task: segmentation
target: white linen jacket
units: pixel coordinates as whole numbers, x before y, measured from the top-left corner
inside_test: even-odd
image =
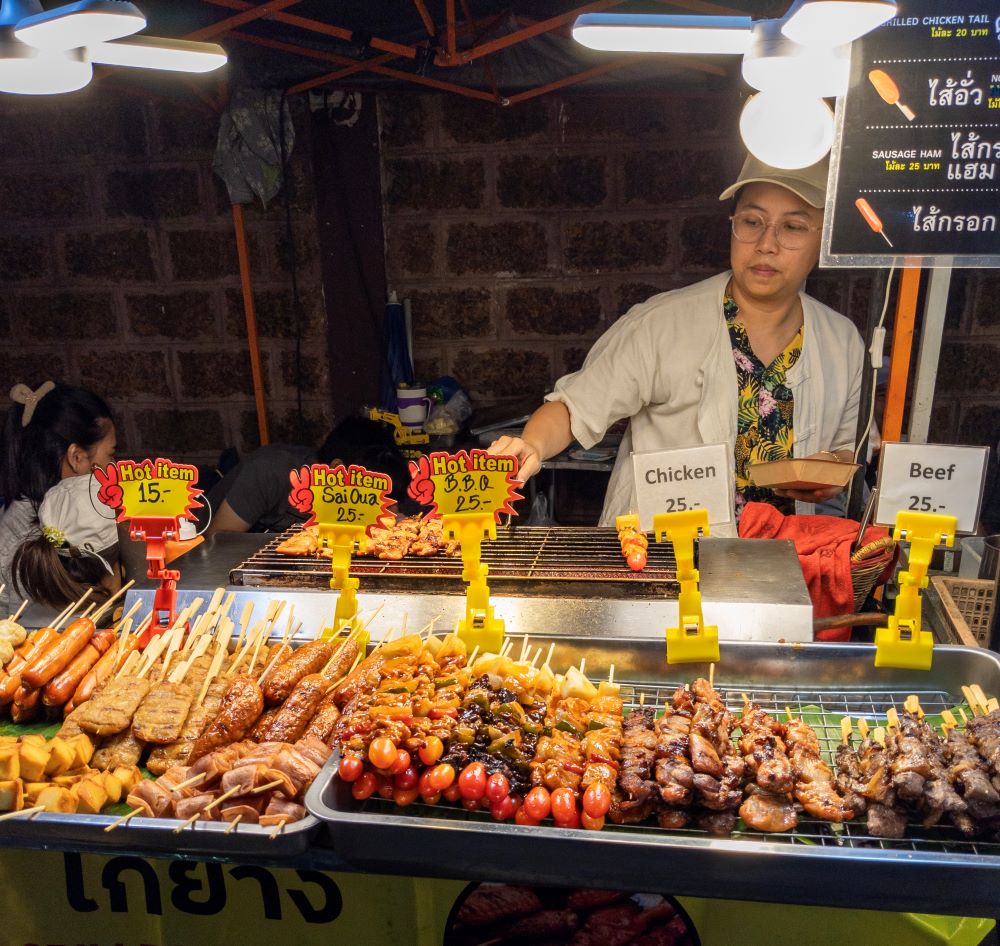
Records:
[[[587,449],[598,443],[612,424],[625,416],[631,420],[618,452],[599,525],[614,526],[615,516],[635,510],[631,454],[723,442],[728,444],[731,507],[735,500],[734,447],[737,431],[737,375],[723,309],[723,297],[731,274],[727,271],[691,286],[657,295],[632,308],[595,343],[580,371],[561,377],[545,400],[563,401],[570,411],[572,435]],[[801,457],[821,451],[854,448],[865,347],[857,330],[848,319],[806,294],[800,293],[804,314],[803,351],[785,379],[794,396],[793,455]],[[735,535],[735,516],[732,508],[731,525],[713,527],[713,535]],[[797,512],[812,513],[814,504],[798,503]]]

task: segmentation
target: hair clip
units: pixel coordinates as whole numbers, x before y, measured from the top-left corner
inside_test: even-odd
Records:
[[[64,532],[56,527],[52,526],[44,526],[41,531],[44,538],[54,546],[58,548],[62,547],[66,541],[66,537]]]
[[[37,390],[33,391],[29,386],[19,383],[12,388],[9,395],[13,402],[21,404],[24,408],[21,420],[22,429],[27,427],[30,423],[38,403],[55,388],[55,383],[50,380],[43,383]]]

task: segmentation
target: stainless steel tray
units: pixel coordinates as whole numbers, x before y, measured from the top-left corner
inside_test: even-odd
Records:
[[[275,828],[240,823],[226,835],[229,824],[221,822],[196,822],[174,833],[183,822],[178,819],[136,817],[110,831],[105,830],[118,816],[42,812],[22,819],[12,818],[0,823],[0,846],[16,846],[74,851],[87,850],[122,850],[270,861],[297,856],[308,850],[320,827],[320,822],[311,812],[296,822],[287,824],[275,835]],[[333,756],[315,778],[326,783],[334,777],[338,760]]]
[[[504,824],[448,806],[413,805],[404,810],[377,799],[358,804],[330,766],[313,784],[305,800],[309,810],[322,820],[338,854],[359,867],[371,870],[522,883],[658,890],[684,895],[995,917],[1000,907],[1000,842],[965,840],[955,828],[910,826],[905,839],[888,840],[869,837],[862,821],[839,827],[804,817],[790,835],[771,835],[744,830],[722,839],[694,830],[670,831],[641,826],[609,826],[600,832]],[[885,711],[915,693],[928,715],[963,703],[962,684],[978,684],[990,695],[1000,694],[1000,658],[991,652],[954,647],[936,647],[933,670],[925,672],[873,668],[874,648],[866,645],[747,643],[724,643],[714,682],[732,710],[741,708],[743,692],[775,715],[812,705],[832,714],[884,721]],[[677,685],[707,674],[707,665],[666,666],[663,643],[558,639],[552,665],[563,666],[586,656],[588,676],[598,679],[614,661],[626,704],[660,705]],[[839,724],[817,730],[827,756],[840,740]]]

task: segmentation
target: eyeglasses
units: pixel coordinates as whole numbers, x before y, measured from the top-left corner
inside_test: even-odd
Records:
[[[784,249],[793,250],[801,249],[809,242],[811,234],[822,228],[794,219],[770,224],[760,214],[748,211],[738,213],[730,217],[733,236],[739,241],[745,243],[756,243],[773,226],[777,243]]]

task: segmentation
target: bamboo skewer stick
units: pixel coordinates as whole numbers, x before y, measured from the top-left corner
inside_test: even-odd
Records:
[[[709,666],[709,679],[710,687],[714,688],[714,682],[715,666],[716,666],[715,662],[711,662]]]
[[[615,664],[611,662],[609,670],[609,675],[608,680],[609,686],[614,686],[614,680]]]
[[[869,732],[869,726],[868,721],[862,717],[858,721],[858,729],[863,739],[867,739]]]
[[[0,821],[3,821],[18,817],[24,817],[31,818],[36,814],[45,810],[45,806],[41,805],[25,809],[10,811],[0,815]]]
[[[216,798],[203,809],[203,812],[207,812],[214,808],[222,802],[243,789],[244,786],[237,784]]]
[[[582,676],[585,671],[586,661],[586,657],[582,657],[580,663],[579,671]]]
[[[980,685],[976,684],[971,686],[971,689],[984,715],[989,712],[987,705],[989,701]]]
[[[95,611],[91,619],[96,623],[104,613],[110,609],[117,600],[125,594],[134,584],[134,580],[130,580],[123,585]]]
[[[530,663],[532,670],[534,670],[542,652],[543,647],[538,647],[535,651]]]
[[[121,677],[131,674],[142,659],[142,655],[137,649],[127,656],[124,663],[114,676]]]
[[[134,617],[134,616],[141,606],[141,600],[136,600],[131,607],[122,617],[115,629],[117,631],[127,621]]]
[[[229,825],[224,832],[224,835],[228,835],[234,831],[239,823],[243,818],[243,814],[239,813],[232,821]]]
[[[467,660],[466,666],[471,667],[473,664],[478,654],[479,650],[479,645],[476,646]]]
[[[81,597],[60,612],[50,626],[57,631],[60,627],[77,608],[81,607],[83,603],[92,593],[93,589],[88,587]]]
[[[30,602],[30,599],[25,599],[17,610],[13,613],[9,619],[12,623],[13,621],[15,624]],[[4,583],[3,587],[6,587]],[[2,591],[1,587],[0,591]]]
[[[180,624],[170,632],[170,640],[164,653],[162,663],[157,682],[162,682],[166,676],[172,660],[180,645],[182,637],[184,633],[184,624]]]
[[[846,716],[841,719],[840,727],[841,729],[841,743],[846,746],[850,744],[851,737],[853,732],[853,724],[850,716]]]
[[[528,649],[529,639],[529,635],[526,633],[524,636],[520,653],[518,658],[518,662],[522,662],[525,660]]]
[[[965,697],[974,717],[980,715],[978,711],[978,702],[972,688],[964,684],[961,688],[962,692]]]
[[[898,713],[895,707],[891,706],[886,712],[887,726],[891,729],[895,729],[899,727]]]
[[[958,722],[953,713],[949,710],[944,710],[941,714],[946,734],[948,730],[957,728]]]
[[[204,680],[195,705],[201,705],[204,701],[212,681],[219,672],[227,652],[222,632],[226,631],[226,637],[231,632],[233,625],[229,618],[224,618],[220,624],[220,629],[217,641],[217,647],[208,671]]]
[[[173,830],[173,834],[180,834],[186,827],[191,826],[202,817],[202,812],[197,812],[175,828]]]
[[[924,717],[924,713],[917,695],[913,694],[908,695],[904,703],[904,709],[921,719]]]
[[[551,670],[550,664],[554,650],[555,646],[554,640],[550,645],[543,667],[549,667]]]
[[[257,679],[257,683],[262,686],[271,671],[281,659],[283,655],[281,650],[278,650]]]
[[[967,727],[968,722],[968,718],[963,708],[958,706],[958,711],[962,719],[963,726]]]
[[[277,839],[280,834],[283,833],[285,827],[286,821],[283,820],[271,833],[269,836],[269,840],[273,841]]]
[[[261,794],[266,791],[270,790],[284,783],[284,779],[276,779],[274,780],[251,790],[248,794],[253,795]]]
[[[243,642],[252,613],[254,609],[254,605],[252,601],[248,601],[245,605],[241,614],[239,623],[240,631],[238,639],[236,643],[235,651],[238,652]]]
[[[872,740],[884,748],[885,746],[885,729],[882,727],[876,727],[872,733]]]
[[[250,662],[247,669],[247,673],[253,674],[257,659],[263,643],[269,638],[270,628],[265,624],[258,635]]]
[[[105,833],[109,833],[113,830],[128,823],[133,818],[141,813],[144,809],[141,807],[136,807],[126,814],[120,817],[103,829]]]
[[[174,792],[194,785],[206,778],[208,773],[202,772],[183,781],[172,787],[170,790]]]

